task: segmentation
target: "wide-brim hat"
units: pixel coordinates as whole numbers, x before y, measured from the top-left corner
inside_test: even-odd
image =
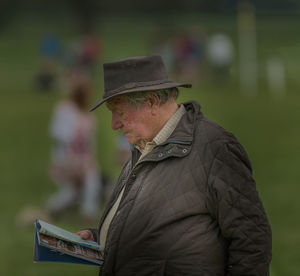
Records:
[[[98,100],[91,108],[90,111],[94,110],[106,101],[116,96],[132,92],[153,91],[177,87],[191,88],[193,85],[185,83],[183,84],[170,80],[161,56],[159,55],[150,55],[152,56],[135,57],[129,58],[114,62],[103,64],[104,74],[104,93],[102,99]]]

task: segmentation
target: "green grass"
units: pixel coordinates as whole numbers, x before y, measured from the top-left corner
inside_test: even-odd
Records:
[[[190,91],[182,89],[180,101],[195,99],[200,102],[206,115],[234,133],[245,147],[251,160],[258,189],[271,223],[273,232],[273,257],[271,271],[271,276],[297,276],[300,270],[300,223],[298,217],[300,206],[298,199],[300,171],[299,172],[300,140],[299,118],[300,102],[298,68],[300,56],[299,39],[300,21],[296,17],[259,18],[257,23],[260,78],[258,95],[252,98],[243,96],[239,91],[237,83],[237,59],[233,72],[233,80],[225,85],[213,85],[209,80],[209,73],[205,74],[206,78]],[[2,189],[0,196],[1,224],[0,231],[2,255],[0,259],[1,275],[97,275],[97,268],[76,265],[33,263],[33,228],[20,228],[15,223],[15,217],[22,207],[29,205],[41,207],[48,196],[55,188],[47,176],[47,170],[49,163],[50,140],[47,134],[49,120],[53,106],[59,97],[58,93],[42,94],[34,90],[33,78],[38,66],[37,45],[38,39],[45,29],[55,29],[66,43],[76,36],[76,32],[70,23],[60,18],[54,23],[41,19],[22,17],[0,35],[0,50],[1,54],[0,71],[0,100],[1,112],[0,123],[1,127],[0,144],[0,181]],[[149,34],[154,28],[170,25],[174,28],[182,28],[200,23],[208,34],[218,30],[220,26],[231,34],[237,47],[235,19],[226,17],[202,15],[189,16],[174,15],[170,18],[144,16],[127,18],[102,16],[97,30],[103,39],[104,51],[103,62],[125,57],[151,53],[149,46]],[[95,111],[99,121],[99,137],[98,156],[104,171],[116,177],[119,169],[115,164],[114,134],[110,127],[110,113],[104,108]],[[287,67],[287,95],[281,99],[273,99],[268,92],[264,75],[264,65],[267,57],[278,53],[283,57]],[[82,227],[82,222],[75,215],[72,219],[60,220],[59,225],[75,232]],[[100,67],[95,83],[97,92],[94,98],[99,98],[103,91],[102,72]]]

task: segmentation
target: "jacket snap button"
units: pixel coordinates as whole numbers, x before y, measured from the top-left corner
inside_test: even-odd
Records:
[[[187,149],[183,149],[182,151],[183,153],[187,153],[188,150]]]
[[[167,152],[169,155],[172,151],[172,149],[169,149]]]
[[[163,153],[159,153],[158,156],[160,159],[163,155]]]
[[[116,216],[119,216],[120,212],[121,211],[117,211]]]

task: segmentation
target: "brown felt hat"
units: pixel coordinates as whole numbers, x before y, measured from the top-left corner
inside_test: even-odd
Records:
[[[90,111],[94,110],[106,101],[115,96],[127,93],[142,91],[152,91],[176,87],[183,87],[190,88],[192,84],[183,84],[174,82],[169,79],[166,69],[161,56],[157,55],[150,55],[152,56],[135,57],[129,58],[114,62],[103,64],[104,72],[104,96],[91,107]]]

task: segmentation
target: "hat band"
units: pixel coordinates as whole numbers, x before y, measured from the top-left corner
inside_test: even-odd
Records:
[[[156,85],[167,83],[168,83],[172,82],[168,79],[164,79],[166,80],[160,80],[148,82],[131,82],[127,83],[122,86],[117,88],[118,89],[111,90],[108,92],[106,93],[110,95],[114,94],[131,89],[135,88],[151,86]]]

